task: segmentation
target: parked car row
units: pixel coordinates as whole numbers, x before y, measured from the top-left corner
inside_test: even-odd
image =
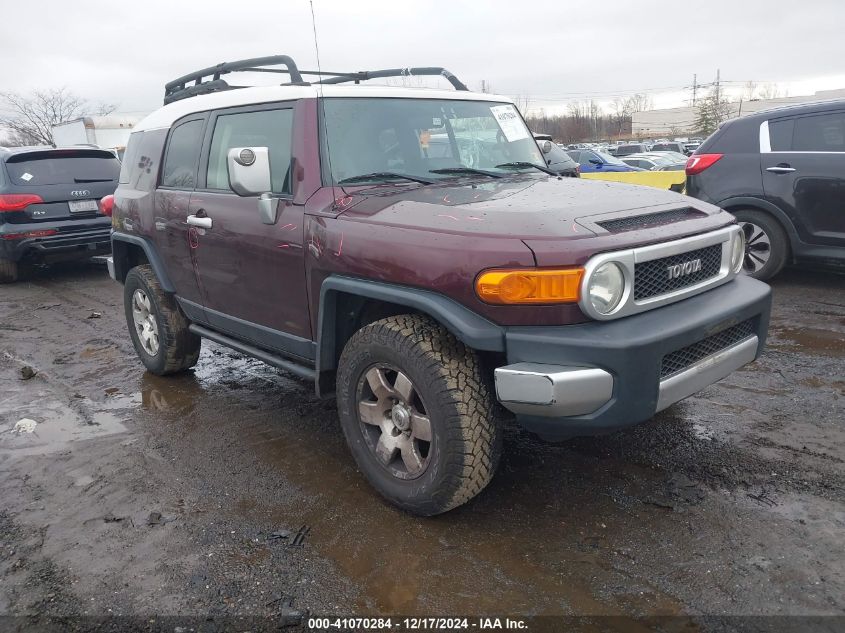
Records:
[[[701,139],[677,139],[673,141],[662,139],[647,141],[625,141],[621,140],[614,143],[609,142],[589,143],[576,143],[567,145],[566,150],[597,150],[613,156],[619,156],[636,153],[672,151],[687,156],[691,155],[701,144]]]

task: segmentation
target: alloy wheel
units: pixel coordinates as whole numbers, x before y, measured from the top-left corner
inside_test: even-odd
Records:
[[[133,294],[132,299],[132,315],[134,324],[138,338],[145,352],[151,356],[156,356],[160,345],[158,328],[156,318],[152,311],[150,299],[142,289],[136,289]]]
[[[771,256],[771,241],[770,237],[763,228],[751,222],[742,222],[740,225],[745,235],[746,241],[745,255],[743,262],[743,271],[750,275],[756,273],[767,264]]]
[[[415,479],[424,473],[429,463],[432,450],[432,431],[431,422],[419,393],[408,376],[390,365],[373,365],[362,374],[358,387],[358,416],[362,433],[368,447],[375,456],[379,464],[399,479]]]

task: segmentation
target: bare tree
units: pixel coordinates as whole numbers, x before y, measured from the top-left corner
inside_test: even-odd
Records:
[[[631,114],[627,109],[626,104],[624,99],[618,97],[613,100],[611,105],[612,109],[612,117],[615,125],[614,134],[621,135],[625,132],[626,126],[630,126],[631,118]]]
[[[9,139],[12,144],[23,145],[53,145],[52,126],[88,115],[107,115],[115,110],[117,106],[102,103],[92,104],[70,92],[65,88],[33,91],[29,96],[11,92],[0,92],[0,126],[9,130]]]
[[[785,90],[781,90],[780,86],[776,83],[766,83],[761,86],[758,92],[758,97],[762,99],[771,99],[788,96],[787,92]]]
[[[755,99],[757,91],[758,84],[752,80],[750,80],[745,83],[741,97],[742,100],[750,101]]]
[[[647,93],[637,93],[625,99],[624,104],[624,108],[628,115],[653,109],[653,100]]]
[[[514,103],[521,114],[526,118],[528,117],[528,112],[531,106],[531,101],[530,97],[523,95],[519,95],[514,98]]]

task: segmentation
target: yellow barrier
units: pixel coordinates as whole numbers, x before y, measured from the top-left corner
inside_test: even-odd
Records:
[[[676,191],[682,191],[685,185],[685,171],[639,171],[637,172],[598,172],[582,173],[581,177],[587,179],[621,182],[655,187],[665,189],[672,189]]]

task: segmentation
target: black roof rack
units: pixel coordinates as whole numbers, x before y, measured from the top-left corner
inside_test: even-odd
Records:
[[[444,76],[456,90],[467,91],[468,87],[449,71],[441,67],[417,67],[351,72],[307,71],[298,69],[293,59],[286,54],[221,63],[208,68],[193,72],[167,83],[165,87],[164,104],[202,94],[246,87],[228,84],[220,75],[236,72],[262,72],[288,74],[291,80],[280,85],[312,85],[304,80],[302,76],[314,76],[319,78],[314,84],[335,84],[351,82],[358,83],[372,79],[392,77],[419,76]],[[275,68],[275,66],[284,66],[284,68]]]

